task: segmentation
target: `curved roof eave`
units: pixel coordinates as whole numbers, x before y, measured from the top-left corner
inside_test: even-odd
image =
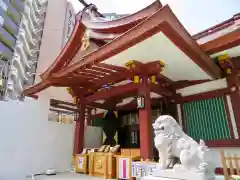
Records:
[[[78,16],[76,16],[76,23],[70,38],[55,61],[51,64],[45,72],[40,75],[41,79],[46,79],[50,74],[54,73],[63,67],[65,64],[66,63],[71,60],[71,59],[76,53],[77,52],[81,45],[82,39],[84,35],[86,27],[80,22],[80,17]]]
[[[37,93],[50,86],[55,82],[50,79],[57,79],[66,78],[74,72],[84,69],[93,65],[101,62],[121,52],[134,45],[139,43],[148,38],[161,31],[177,46],[206,72],[210,75],[215,79],[220,77],[220,70],[214,62],[210,58],[200,47],[196,42],[185,29],[178,20],[169,7],[170,6],[165,6],[141,23],[119,37],[96,50],[86,55],[79,61],[69,66],[44,80],[40,83],[32,87],[25,90],[24,94],[28,96]]]
[[[229,19],[213,26],[198,33],[193,35],[192,37],[197,40],[210,35],[227,28],[232,25],[238,20],[240,19],[240,13],[234,15],[232,15],[234,16]]]
[[[157,0],[153,2],[153,3],[137,12],[128,16],[123,17],[115,20],[107,21],[100,21],[102,20],[96,21],[90,20],[90,19],[83,16],[82,23],[89,29],[91,29],[96,32],[109,33],[122,33],[130,29],[148,17],[152,15],[158,11],[162,6],[161,2],[158,0]]]
[[[54,73],[63,67],[66,63],[70,61],[80,47],[81,45],[81,41],[84,34],[85,28],[92,29],[92,32],[96,31],[102,31],[104,32],[109,31],[114,33],[112,34],[108,34],[104,35],[103,33],[92,33],[93,35],[92,39],[107,40],[111,40],[115,38],[119,35],[116,30],[123,32],[126,31],[134,26],[143,20],[155,13],[158,9],[162,7],[162,5],[159,0],[157,0],[147,7],[133,14],[116,20],[103,22],[99,22],[83,21],[83,19],[81,23],[81,14],[76,15],[76,23],[70,39],[69,40],[57,58],[48,68],[45,72],[40,75],[41,79],[46,79],[50,74]]]
[[[234,31],[220,37],[211,41],[209,41],[199,46],[208,54],[211,55],[225,50],[228,49],[235,47],[240,45],[240,30],[238,29]]]
[[[160,9],[154,14],[136,26],[132,28],[127,32],[118,37],[117,38],[89,54],[84,56],[82,60],[68,67],[63,71],[56,74],[56,77],[66,76],[71,72],[81,69],[85,67],[89,64],[94,64],[103,61],[108,58],[113,56],[122,51],[138,43],[151,36],[157,32],[162,31],[178,46],[184,50],[186,54],[193,57],[204,70],[208,72],[211,77],[216,78],[220,78],[220,69],[212,62],[210,58],[200,47],[197,43],[186,30],[179,21],[172,11],[168,5],[167,5]],[[116,51],[111,51],[113,47]]]

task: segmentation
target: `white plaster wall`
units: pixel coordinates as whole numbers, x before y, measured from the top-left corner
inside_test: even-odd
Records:
[[[48,168],[55,168],[59,170],[70,168],[73,148],[74,125],[65,125],[48,121],[49,98],[40,95],[40,100],[36,100],[28,98],[23,102],[14,101],[8,102],[0,102],[0,112],[1,116],[0,121],[1,122],[0,129],[0,180],[25,180],[25,174],[42,171]]]
[[[0,112],[1,116],[0,121],[1,122],[0,129],[0,180],[26,180],[25,175],[45,170],[48,168],[55,168],[59,170],[69,169],[71,167],[73,148],[74,133],[75,125],[66,125],[48,121],[49,103],[51,98],[67,101],[72,101],[71,96],[67,93],[65,88],[51,88],[40,93],[38,100],[28,98],[23,102],[16,101],[0,102]],[[37,83],[40,79],[38,75],[42,72],[54,61],[61,51],[62,45],[67,0],[49,0],[48,5],[39,57],[39,61],[37,71],[36,81]]]

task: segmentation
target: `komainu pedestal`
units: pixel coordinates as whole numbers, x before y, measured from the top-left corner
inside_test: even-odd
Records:
[[[159,153],[159,157],[160,161],[152,177],[151,176],[142,178],[147,180],[156,179],[163,180],[170,179],[193,180],[209,180],[214,179],[214,168],[210,162],[206,155],[209,150],[202,139],[199,144],[190,137],[184,133],[179,125],[174,118],[170,116],[165,115],[158,117],[153,125],[155,136],[154,140],[155,146]]]

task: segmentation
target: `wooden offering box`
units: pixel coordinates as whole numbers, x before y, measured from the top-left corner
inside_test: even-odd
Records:
[[[117,179],[127,179],[131,180],[135,178],[132,175],[132,162],[135,161],[140,160],[140,149],[121,149],[121,155],[116,155],[117,161]]]
[[[93,152],[95,153],[90,153],[90,160],[89,175],[92,176],[101,176],[105,178],[106,179],[111,179],[116,178],[116,160],[115,153],[110,152],[104,153],[106,152]]]
[[[75,171],[78,173],[82,173],[87,174],[88,172],[88,168],[89,154],[78,154],[76,155],[75,156]]]

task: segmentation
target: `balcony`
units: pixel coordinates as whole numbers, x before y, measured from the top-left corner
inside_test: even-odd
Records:
[[[15,9],[11,3],[7,2],[5,2],[5,3],[7,7],[6,13],[10,19],[14,22],[19,26],[21,19],[21,14]]]
[[[11,63],[8,88],[7,92],[9,97],[12,99],[19,99],[23,90],[23,86],[28,86],[34,83],[37,62],[42,33],[44,27],[44,23],[47,1],[41,0],[27,0],[23,9],[18,5],[21,4],[20,0],[10,0],[14,7],[18,6],[19,12],[22,12],[21,21],[19,27],[17,30],[17,40],[15,44],[14,53]],[[2,14],[6,16],[6,13],[2,12]],[[4,21],[3,25],[5,23],[5,19]]]
[[[0,57],[1,55],[4,59],[5,60],[10,60],[12,58],[13,54],[13,52],[7,47],[2,43],[0,41]]]
[[[5,29],[9,33],[15,37],[17,36],[18,31],[18,27],[8,16],[3,9],[0,8],[0,16],[2,17],[3,21],[2,25]]]
[[[2,27],[0,25],[0,41],[4,44],[9,48],[13,50],[16,42],[16,39],[10,34]]]
[[[24,1],[20,0],[10,0],[10,1],[15,8],[20,12],[23,12],[24,10]]]

